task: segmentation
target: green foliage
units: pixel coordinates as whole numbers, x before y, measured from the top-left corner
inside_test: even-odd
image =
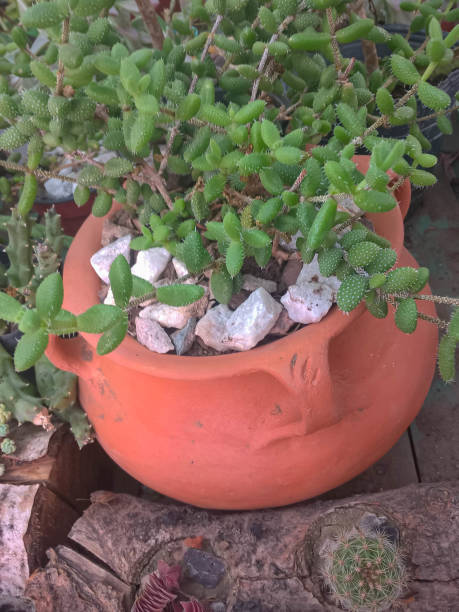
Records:
[[[444,334],[440,341],[438,351],[438,366],[440,375],[445,382],[451,382],[455,379],[456,367],[455,357],[457,340],[448,334]]]
[[[16,347],[14,357],[14,364],[17,372],[21,372],[28,369],[34,365],[43,354],[48,344],[49,337],[47,331],[41,327],[33,331],[24,334],[19,341]]]
[[[368,284],[368,279],[364,276],[356,274],[351,274],[343,280],[338,292],[337,299],[338,308],[345,312],[349,312],[358,306],[362,300],[367,290]]]
[[[63,246],[49,219],[49,241],[36,251],[36,267],[32,269],[31,210],[36,196],[38,171],[46,147],[62,147],[66,153],[84,153],[74,200],[80,207],[95,193],[92,215],[103,218],[111,210],[113,197],[131,214],[138,215],[141,232],[130,244],[135,250],[162,246],[181,260],[194,277],[211,268],[211,288],[217,300],[227,305],[238,288],[244,265],[250,257],[261,267],[268,265],[275,250],[296,237],[297,250],[306,263],[317,254],[321,273],[342,280],[337,306],[348,313],[363,302],[375,317],[387,316],[389,296],[398,303],[394,322],[410,334],[417,321],[414,299],[429,279],[426,270],[394,269],[397,257],[388,240],[349,217],[340,204],[350,197],[363,213],[386,213],[397,206],[389,171],[410,179],[414,186],[430,186],[437,180],[429,170],[437,163],[416,121],[418,100],[436,112],[439,130],[451,132],[449,96],[427,81],[452,60],[452,47],[459,36],[457,27],[443,39],[439,22],[455,13],[429,2],[405,7],[419,12],[412,28],[429,32],[425,52],[417,54],[400,34],[389,35],[370,20],[354,16],[342,26],[347,4],[330,0],[255,2],[232,0],[193,1],[173,16],[161,50],[132,43],[108,11],[113,0],[42,1],[25,10],[21,25],[13,29],[0,64],[2,83],[0,90],[1,148],[9,152],[27,144],[27,170],[18,203],[7,225],[10,266],[6,273],[8,282],[20,292],[20,309],[7,299],[4,306],[9,317],[19,317],[25,346],[37,356],[48,334],[65,330],[102,334],[98,347],[100,355],[115,349],[125,336],[131,300],[154,291],[152,285],[132,275],[127,260],[117,257],[109,274],[116,306],[90,309],[76,317],[63,310],[57,253]],[[371,73],[362,62],[341,58],[338,71],[334,48],[361,39],[387,43],[393,54]],[[200,298],[202,287],[181,284],[159,288],[155,297],[171,305],[181,305]],[[406,124],[410,135],[404,140],[387,139],[378,128]],[[364,146],[372,157],[365,177],[358,171],[352,157]],[[34,80],[18,93],[8,85],[9,75]],[[103,164],[92,160],[101,144],[116,156]],[[42,50],[31,56],[28,47],[42,30],[46,30]],[[0,185],[2,196],[12,201],[12,190],[5,180]],[[326,11],[337,25],[333,42]],[[62,24],[68,16],[70,32],[62,37]],[[224,16],[219,27],[213,28],[217,14]],[[19,364],[28,363],[23,348]]]
[[[156,291],[156,296],[159,302],[177,307],[189,305],[204,296],[204,288],[196,285],[176,284],[173,285],[158,287]]]
[[[128,304],[132,293],[132,276],[129,264],[123,255],[118,255],[111,265],[109,273],[110,285],[114,295],[115,304],[121,308],[125,308]]]
[[[401,300],[397,307],[395,315],[395,322],[398,328],[405,333],[412,333],[415,331],[417,324],[417,309],[415,300],[412,298],[406,298],[408,299]]]

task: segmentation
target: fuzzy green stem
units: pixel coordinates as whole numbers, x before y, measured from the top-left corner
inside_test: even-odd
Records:
[[[160,179],[166,167],[172,147],[175,138],[178,133],[181,121],[177,120],[171,130],[164,154],[158,171],[158,176]],[[200,58],[200,62],[203,63],[213,40],[216,32],[223,18],[223,15],[217,15],[216,19],[210,32],[207,38]],[[189,87],[188,94],[193,93],[198,80],[198,75],[195,73]]]
[[[421,117],[416,120],[418,123],[431,119],[448,114],[449,114],[457,110],[459,110],[459,105],[455,105],[449,109],[437,112]]]
[[[156,295],[156,288],[154,290],[144,295],[134,299],[130,301],[128,305],[125,310],[129,311],[137,307],[141,304],[148,300],[155,299]],[[182,284],[188,280],[196,277],[196,275],[191,274],[187,274],[180,277],[174,281],[174,284]],[[222,263],[224,259],[219,258],[207,266],[202,270],[200,274],[210,269],[214,269]]]
[[[438,326],[439,328],[446,329],[448,328],[448,323],[438,318],[432,317],[423,313],[419,312],[417,314],[418,318],[429,322]]]
[[[55,96],[61,96],[63,91],[64,71],[64,65],[60,59],[58,63],[58,68],[56,80]],[[69,29],[70,27],[69,22],[70,22],[69,18],[65,18],[62,24],[61,44],[66,44],[69,39]]]
[[[388,115],[381,115],[374,123],[365,130],[362,136],[356,137],[351,142],[356,145],[361,145],[366,137],[374,131],[380,127],[385,124],[389,117]],[[416,82],[411,88],[403,97],[399,99],[395,105],[395,109],[401,108],[416,92],[418,88],[418,84]]]
[[[340,78],[342,71],[342,59],[339,47],[336,36],[336,26],[333,17],[333,12],[331,7],[326,9],[326,13],[331,37],[331,44],[334,60],[335,67],[337,72],[338,78]]]
[[[269,55],[268,46],[266,46],[257,68],[259,75],[255,80],[253,85],[252,90],[250,101],[255,101],[258,91],[263,71],[266,65]],[[268,44],[275,42],[285,29],[295,18],[295,16],[289,15],[284,19],[278,27],[277,31],[272,35],[270,40]],[[300,3],[302,4],[297,8],[299,13],[304,7],[304,3]]]
[[[408,298],[413,298],[417,300],[421,300],[434,302],[448,305],[459,306],[459,298],[448,297],[426,294],[414,294],[406,292],[407,293],[396,293],[392,294],[394,297],[403,299]]]
[[[20,172],[26,174],[34,174],[39,180],[44,181],[53,178],[66,182],[78,183],[77,178],[58,174],[57,173],[39,168],[32,170],[25,166],[4,160],[0,160],[0,165],[14,172]],[[91,185],[88,187],[95,189],[102,189],[114,196],[116,192],[114,189],[109,189],[96,185]]]
[[[427,81],[428,77],[429,78],[436,68],[438,64],[438,62],[430,62],[426,69],[425,70],[421,78],[422,81]]]

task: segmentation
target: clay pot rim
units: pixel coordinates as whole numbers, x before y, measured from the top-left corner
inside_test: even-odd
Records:
[[[126,368],[165,376],[171,378],[197,378],[231,371],[235,376],[245,371],[259,370],[262,362],[269,364],[273,354],[283,353],[289,361],[297,351],[299,342],[311,343],[316,342],[325,345],[346,327],[358,319],[366,310],[363,303],[349,314],[342,313],[335,305],[324,319],[317,324],[312,324],[273,341],[246,351],[210,356],[180,356],[173,354],[158,354],[149,350],[128,334],[117,349],[105,357]],[[68,252],[64,267],[64,303],[63,307],[77,314],[98,303],[98,293],[100,286],[100,279],[90,265],[88,253],[94,253],[100,246],[100,239],[104,219],[91,216],[86,220],[74,239]],[[404,232],[402,211],[408,207],[411,190],[408,180],[396,191],[401,206],[384,213],[369,214],[368,218],[373,222],[377,231],[389,240],[399,257],[403,247]],[[95,352],[100,334],[83,333],[79,333]],[[368,166],[369,156],[360,156],[359,165]],[[115,212],[122,206],[115,202],[111,212]],[[77,279],[86,279],[83,284]]]

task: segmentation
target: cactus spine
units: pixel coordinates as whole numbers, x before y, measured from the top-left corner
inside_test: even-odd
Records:
[[[31,235],[30,220],[21,218],[16,209],[12,209],[11,216],[6,223],[6,227],[8,234],[8,245],[5,250],[8,256],[10,264],[7,273],[8,280],[11,286],[17,289],[21,289],[27,285],[32,277],[33,273]]]
[[[335,600],[346,609],[355,612],[377,612],[387,610],[400,597],[404,584],[405,571],[399,549],[384,534],[366,535],[354,531],[344,532],[329,546],[325,554],[323,573],[325,583]]]
[[[43,407],[34,387],[23,379],[14,369],[13,359],[0,343],[0,422],[5,425],[12,417],[20,423],[27,421],[34,422],[38,414]]]

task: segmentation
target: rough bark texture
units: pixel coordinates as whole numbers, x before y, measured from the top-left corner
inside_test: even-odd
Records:
[[[50,561],[45,569],[38,572],[32,577],[27,588],[26,595],[35,603],[35,612],[62,612],[66,611],[79,612],[122,612],[129,609],[133,600],[133,589],[121,581],[108,570],[91,561],[74,551],[64,546],[59,546],[55,551],[49,551]]]
[[[2,457],[6,472],[0,477],[0,596],[16,597],[21,596],[30,573],[46,563],[46,550],[63,542],[74,522],[88,505],[90,493],[101,486],[117,488],[113,478],[122,472],[105,454],[98,444],[89,445],[80,452],[72,436],[64,426],[50,433],[28,423],[23,425],[11,434],[17,446],[14,456]],[[136,492],[132,485],[136,486],[135,481],[118,481],[118,490]],[[14,609],[2,603],[0,598],[0,611]]]
[[[444,483],[413,485],[397,490],[339,500],[308,502],[285,508],[252,512],[212,512],[170,502],[153,503],[139,498],[100,491],[92,496],[93,503],[76,523],[70,534],[70,540],[79,547],[81,559],[72,558],[73,567],[83,567],[87,560],[92,560],[84,584],[68,570],[68,559],[63,559],[61,549],[53,556],[47,568],[39,571],[31,578],[26,594],[37,602],[45,600],[47,606],[36,610],[65,610],[68,601],[77,601],[80,607],[72,606],[75,610],[126,610],[131,587],[138,585],[142,576],[154,570],[159,560],[183,565],[182,590],[211,603],[213,611],[312,612],[337,610],[323,587],[320,576],[322,544],[341,529],[356,526],[361,529],[382,529],[393,539],[399,542],[405,557],[409,580],[403,596],[402,608],[415,612],[454,612],[459,601],[459,482]],[[99,564],[106,573],[95,580],[94,562]],[[113,583],[114,575],[120,582]]]

